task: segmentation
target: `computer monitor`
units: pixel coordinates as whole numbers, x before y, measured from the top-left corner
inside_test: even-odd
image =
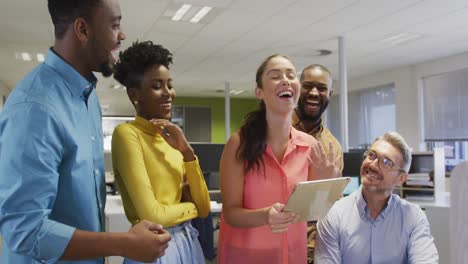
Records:
[[[219,172],[219,166],[221,155],[225,144],[198,143],[191,143],[191,145],[194,150],[195,154],[198,158],[200,166],[203,172]]]
[[[349,152],[343,153],[343,160],[344,164],[343,171],[343,176],[350,177],[351,181],[345,189],[343,193],[345,196],[350,194],[359,188],[361,183],[360,170],[361,165],[364,158],[364,154],[365,150],[363,149],[355,150]]]
[[[221,155],[225,144],[196,143],[190,143],[193,149],[198,158],[201,169],[205,178],[206,183],[209,190],[220,190],[219,181],[219,166]]]
[[[350,181],[343,192],[343,195],[346,196],[350,194],[356,190],[359,189],[360,185],[360,176],[346,176],[351,178],[351,180]]]

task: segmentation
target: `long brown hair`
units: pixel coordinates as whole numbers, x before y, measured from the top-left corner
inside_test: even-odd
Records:
[[[257,110],[250,112],[244,117],[244,121],[239,133],[240,135],[240,144],[236,154],[237,159],[241,161],[246,162],[245,173],[252,169],[260,169],[261,165],[264,167],[263,154],[266,149],[267,128],[266,111],[266,107],[264,102],[262,99],[259,104],[259,108]],[[263,85],[262,81],[262,77],[266,67],[270,60],[277,57],[283,57],[290,61],[288,57],[278,54],[274,54],[264,60],[257,70],[256,75],[256,83],[258,88],[262,89]]]

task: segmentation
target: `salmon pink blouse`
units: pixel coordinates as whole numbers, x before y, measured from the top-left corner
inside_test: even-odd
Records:
[[[289,226],[288,231],[273,235],[268,225],[251,228],[235,228],[226,223],[222,213],[218,249],[218,263],[223,264],[297,264],[305,264],[307,260],[307,248],[306,223],[302,222]],[[267,207],[279,202],[285,204],[296,183],[308,180],[308,171],[309,163],[307,158],[311,153],[311,146],[317,143],[316,139],[306,133],[300,132],[291,126],[291,135],[288,146],[281,163],[278,162],[268,144],[263,155],[265,170],[265,176],[262,170],[250,170],[244,177],[243,207],[249,209],[257,209]]]

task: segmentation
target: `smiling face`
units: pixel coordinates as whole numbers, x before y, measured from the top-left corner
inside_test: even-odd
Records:
[[[310,68],[306,68],[301,75],[301,93],[298,106],[302,119],[313,122],[317,122],[321,117],[328,105],[330,96],[332,95],[331,86],[332,81],[331,78],[330,73],[318,66]]]
[[[136,101],[135,108],[138,115],[148,120],[155,119],[165,119],[169,120],[171,117],[171,113],[173,101],[176,95],[175,91],[172,86],[172,81],[169,70],[165,66],[157,64],[152,66],[144,72],[143,79],[141,82],[140,87],[135,88],[131,88],[127,90],[130,98],[133,102]]]
[[[270,58],[266,64],[261,75],[261,82],[256,89],[256,94],[257,98],[262,99],[265,103],[267,110],[278,113],[291,113],[294,109],[299,98],[300,84],[297,78],[296,70],[291,61],[284,57],[280,56]]]
[[[400,169],[403,165],[403,156],[401,152],[387,141],[381,139],[374,142],[368,151],[373,155],[367,155],[367,156],[362,163],[361,168],[361,178],[364,194],[374,194],[388,196],[393,192],[394,187],[403,184],[407,177],[407,173],[401,171]],[[378,163],[383,157],[391,161],[396,165],[392,168],[386,168]]]
[[[105,77],[111,76],[113,66],[117,60],[120,47],[121,41],[125,39],[125,35],[120,27],[121,15],[120,7],[117,0],[102,0],[100,4],[96,7],[88,24],[89,30],[89,38],[86,47],[88,51],[86,55],[88,59],[90,68],[94,71],[102,73]]]

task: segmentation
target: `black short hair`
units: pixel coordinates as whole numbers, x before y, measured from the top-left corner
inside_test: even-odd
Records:
[[[313,64],[308,66],[303,69],[300,77],[300,81],[304,80],[303,79],[304,73],[307,69],[308,70],[315,68],[318,68],[328,73],[330,77],[330,79],[332,79],[332,75],[329,69],[324,66],[320,64]]]
[[[48,0],[48,8],[52,21],[54,25],[55,37],[60,40],[64,35],[67,30],[69,25],[72,24],[75,19],[82,17],[86,19],[90,19],[93,9],[100,4],[100,0]]]
[[[119,54],[119,60],[114,67],[114,78],[123,85],[129,88],[139,87],[143,78],[144,72],[151,67],[155,65],[162,65],[169,69],[169,65],[173,63],[172,53],[161,45],[155,44],[151,41],[146,41],[140,42],[136,41],[127,49]]]

